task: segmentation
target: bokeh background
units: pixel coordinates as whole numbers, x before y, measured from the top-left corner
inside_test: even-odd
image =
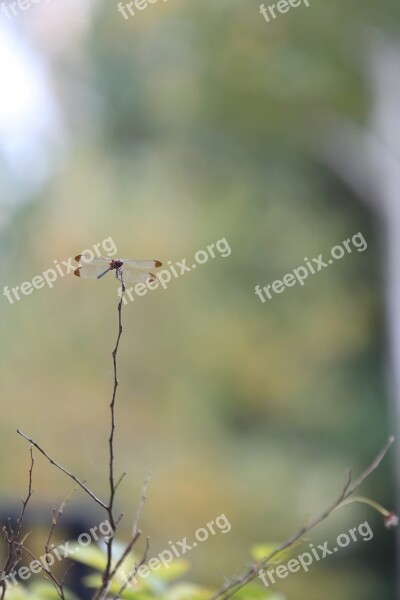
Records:
[[[14,287],[111,235],[120,256],[191,262],[196,251],[225,237],[233,251],[125,306],[118,403],[117,468],[129,474],[120,492],[120,508],[126,512],[126,532],[139,498],[142,481],[150,469],[153,475],[141,525],[156,553],[224,512],[233,526],[229,534],[216,536],[190,554],[191,579],[214,587],[248,563],[254,543],[282,541],[310,515],[324,508],[341,489],[348,466],[356,472],[369,462],[396,426],[390,398],[385,272],[389,251],[381,218],[350,182],[359,160],[357,152],[341,153],[351,177],[341,178],[337,150],[330,143],[331,122],[343,118],[367,131],[379,99],[373,70],[399,35],[400,6],[397,0],[312,1],[266,24],[255,0],[160,1],[124,21],[113,0],[43,0],[10,19],[0,12],[0,269],[2,286]],[[2,295],[0,469],[2,508],[17,502],[27,486],[28,447],[15,431],[21,428],[102,495],[107,489],[108,404],[112,388],[111,354],[117,331],[117,284],[111,276],[98,282],[79,280],[71,275],[12,304]],[[395,533],[384,530],[381,516],[358,504],[339,513],[309,537],[317,545],[369,519],[375,539],[355,544],[312,568],[312,573],[293,575],[274,588],[289,600],[366,600],[395,598]],[[360,231],[368,242],[367,252],[354,252],[307,281],[262,305],[253,287],[269,283]],[[37,456],[34,505],[47,512],[69,492],[72,484]],[[364,486],[363,492],[389,508],[394,507],[394,453]],[[67,509],[74,515],[88,510],[84,496],[77,494]]]

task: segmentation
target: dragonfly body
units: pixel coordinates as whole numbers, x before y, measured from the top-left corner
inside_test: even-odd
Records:
[[[73,273],[79,277],[93,279],[99,279],[111,271],[115,271],[115,275],[118,280],[125,282],[141,282],[154,281],[156,278],[154,274],[148,271],[151,268],[157,268],[163,264],[157,260],[145,260],[117,259],[112,259],[100,257],[93,258],[88,255],[79,255],[74,258],[81,265]]]

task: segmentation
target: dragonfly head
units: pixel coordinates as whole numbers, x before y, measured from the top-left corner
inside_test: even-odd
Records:
[[[123,265],[123,261],[119,259],[112,259],[110,263],[110,268],[113,269],[117,270],[121,268]]]

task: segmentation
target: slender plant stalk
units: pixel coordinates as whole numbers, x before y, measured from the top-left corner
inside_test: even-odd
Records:
[[[115,439],[116,417],[115,412],[117,391],[119,383],[117,358],[119,346],[123,330],[122,317],[122,308],[125,290],[122,274],[117,272],[117,277],[121,283],[121,293],[120,300],[118,304],[118,332],[115,346],[112,353],[114,377],[112,397],[110,404],[110,409],[111,427],[108,441],[109,453],[109,500],[106,508],[109,520],[113,533],[106,542],[107,552],[107,561],[102,580],[102,585],[95,597],[95,600],[102,600],[107,594],[111,583],[112,575],[113,544],[117,525],[114,513],[115,496],[116,490],[124,475],[124,473],[116,484],[115,479],[115,456],[114,445]],[[133,538],[129,544],[131,549],[138,538]]]
[[[32,446],[30,446],[30,465],[28,475],[28,489],[26,497],[22,499],[22,507],[14,529],[10,519],[7,525],[2,528],[2,532],[6,542],[8,553],[7,558],[3,567],[0,572],[1,576],[0,585],[0,600],[4,600],[8,588],[7,583],[7,577],[13,574],[16,567],[22,559],[22,555],[25,540],[28,534],[21,538],[21,532],[28,504],[33,494],[33,471],[35,463]]]
[[[244,573],[231,581],[229,581],[216,593],[212,596],[210,600],[214,600],[221,599],[225,600],[231,597],[250,582],[258,577],[260,570],[268,567],[274,557],[280,553],[291,548],[297,542],[302,539],[305,534],[327,519],[333,512],[345,505],[347,500],[351,497],[368,477],[378,468],[394,441],[394,437],[391,436],[383,448],[369,466],[352,482],[351,470],[348,473],[348,478],[343,490],[337,499],[325,510],[318,516],[312,519],[291,536],[276,549],[256,563],[252,564]]]
[[[79,478],[56,461],[34,440],[19,430],[16,431],[33,446],[54,466],[70,478],[97,504],[105,511],[113,533],[106,541],[107,556],[105,568],[102,577],[102,582],[98,590],[94,593],[93,600],[105,600],[108,595],[113,578],[132,550],[134,545],[141,535],[141,531],[138,528],[138,522],[146,497],[148,478],[144,482],[141,498],[134,522],[131,538],[117,563],[113,567],[113,553],[114,541],[117,527],[123,515],[116,518],[114,509],[116,492],[126,474],[124,472],[116,481],[115,474],[115,442],[116,420],[116,401],[119,382],[118,377],[118,351],[123,330],[122,317],[122,307],[124,298],[125,288],[121,271],[117,273],[117,278],[121,283],[122,292],[118,306],[118,332],[115,346],[112,352],[114,377],[112,395],[110,403],[110,433],[108,439],[108,475],[109,493],[107,502],[101,499]],[[61,582],[53,576],[49,569],[43,570],[53,584],[60,598],[64,600],[64,578]],[[65,505],[64,501],[58,512],[58,516],[53,511],[53,519],[47,543],[48,545],[57,523],[57,519]],[[33,462],[30,472],[30,484],[28,496],[23,506],[22,518],[31,493]],[[5,586],[0,585],[0,600],[4,600]],[[148,545],[148,540],[145,552],[140,565],[146,560]],[[25,546],[24,548],[29,555],[34,556]],[[22,522],[21,517],[18,523]]]

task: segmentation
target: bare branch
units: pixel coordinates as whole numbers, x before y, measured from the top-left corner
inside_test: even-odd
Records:
[[[34,458],[32,445],[30,448],[30,460],[31,458],[30,466],[28,474],[28,492],[26,498],[22,500],[22,507],[20,515],[17,520],[17,524],[16,535],[18,537],[20,532],[26,511],[27,506],[31,497],[33,493],[33,470],[35,461]]]
[[[146,498],[147,488],[150,476],[147,477],[143,485],[141,498],[133,525],[132,536],[123,553],[115,565],[113,565],[113,545],[117,526],[124,514],[120,514],[117,519],[114,514],[114,509],[116,492],[126,474],[122,473],[119,479],[115,481],[115,441],[116,419],[116,407],[117,389],[119,385],[117,363],[118,351],[123,330],[122,319],[122,308],[125,290],[122,271],[117,270],[116,275],[122,285],[122,292],[118,306],[118,332],[115,346],[112,352],[114,375],[113,389],[110,404],[110,412],[111,422],[108,443],[109,454],[108,469],[109,496],[107,502],[100,499],[87,487],[86,483],[57,462],[35,441],[19,430],[18,434],[28,441],[54,466],[70,478],[92,498],[100,507],[106,511],[112,531],[111,535],[105,540],[107,555],[106,565],[102,575],[102,583],[94,595],[94,600],[104,600],[108,595],[112,579],[129,554],[141,534],[138,525],[140,517]],[[45,546],[47,554],[51,548],[50,544],[56,526],[65,506],[72,494],[61,504],[59,510],[53,509],[51,526]],[[51,572],[47,566],[44,570],[47,576],[54,585],[60,598],[64,599],[64,586],[65,576],[61,583]],[[137,567],[144,563],[147,555],[148,541],[146,551],[141,563]],[[31,552],[24,546],[25,550],[32,556]],[[30,486],[29,498],[31,492]],[[23,513],[25,508],[24,504]]]
[[[115,566],[112,570],[110,574],[110,579],[112,579],[117,572],[120,567],[121,567],[131,551],[134,545],[140,536],[142,531],[138,530],[137,530],[135,534],[130,541],[124,551],[120,558],[117,562]]]
[[[47,579],[52,583],[59,596],[61,600],[66,600],[64,585],[65,575],[61,583],[57,578],[51,571],[49,567],[44,564],[44,562],[40,562],[30,550],[24,545],[23,548],[32,559],[41,564],[43,570],[46,575]]]
[[[115,491],[116,491],[126,476],[128,474],[125,472],[123,472],[118,480],[115,485]]]
[[[53,534],[56,527],[59,519],[63,513],[65,507],[72,497],[77,491],[78,487],[75,487],[68,495],[61,504],[58,509],[55,508],[53,509],[51,525],[46,543],[45,544],[45,549],[46,553],[48,553]]]
[[[15,531],[9,518],[8,526],[4,526],[2,530],[8,549],[8,556],[1,572],[0,589],[0,600],[4,599],[6,594],[7,586],[6,578],[12,574],[16,566],[21,560],[23,547],[25,540],[29,534],[28,532],[21,540],[20,537],[21,531],[27,507],[33,493],[33,474],[34,462],[33,449],[31,445],[30,450],[30,466],[28,474],[28,491],[26,497],[21,499],[22,503],[21,512],[16,522]]]
[[[57,462],[36,442],[31,438],[26,435],[18,429],[17,433],[27,440],[31,444],[42,454],[46,457],[49,462],[69,477],[76,483],[98,504],[103,508],[106,509],[108,508],[106,503],[99,499],[83,482]]]
[[[131,583],[131,582],[137,574],[138,570],[147,560],[148,553],[149,549],[149,537],[146,540],[146,547],[144,553],[140,562],[136,564],[134,570],[130,573],[128,578],[118,592],[113,596],[112,600],[119,600],[122,594]]]
[[[146,500],[148,487],[152,474],[153,473],[149,472],[146,477],[143,484],[142,488],[141,497],[135,517],[132,531],[132,535],[135,536],[137,531],[138,531],[138,527],[140,519]]]
[[[109,453],[109,498],[108,503],[105,507],[113,533],[106,542],[107,554],[107,560],[102,579],[102,583],[99,589],[94,596],[94,600],[104,600],[107,595],[111,582],[113,570],[112,566],[114,537],[118,523],[121,518],[116,519],[114,515],[114,507],[116,490],[126,474],[122,475],[116,483],[115,478],[115,470],[114,466],[115,458],[114,444],[115,438],[116,417],[115,414],[117,390],[119,384],[117,359],[119,346],[123,330],[122,317],[122,307],[124,298],[125,288],[122,271],[116,270],[116,277],[121,283],[121,294],[117,309],[118,311],[118,332],[115,346],[112,353],[114,378],[112,396],[110,406],[111,427],[108,441]]]
[[[308,522],[272,552],[256,563],[252,564],[247,571],[232,581],[226,583],[217,593],[212,596],[210,600],[216,600],[220,598],[226,599],[231,597],[248,583],[256,578],[260,570],[268,567],[271,561],[276,555],[289,548],[303,537],[308,532],[324,521],[346,501],[379,466],[394,441],[394,437],[391,436],[383,448],[372,462],[360,475],[354,482],[351,482],[351,471],[348,472],[348,479],[341,493],[336,501],[318,516]]]

